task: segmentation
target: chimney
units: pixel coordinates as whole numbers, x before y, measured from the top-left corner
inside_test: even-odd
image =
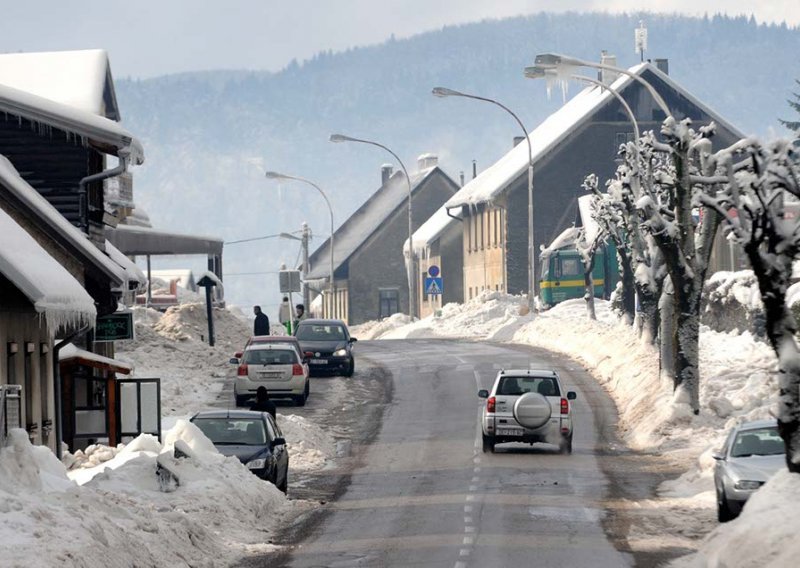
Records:
[[[655,58],[655,66],[666,75],[669,75],[669,66],[668,59],[664,58]]]
[[[525,137],[521,136],[515,136],[513,139],[513,147],[515,147],[521,143],[525,140]]]
[[[393,166],[390,164],[383,164],[381,167],[381,173],[382,185],[385,185],[389,180],[393,172]]]
[[[418,170],[422,170],[430,168],[436,166],[438,163],[438,156],[434,154],[430,153],[425,153],[418,156],[417,160]]]
[[[472,174],[474,180],[477,176],[477,167],[476,160],[473,159],[472,162]]]
[[[608,85],[612,84],[619,76],[619,74],[611,70],[601,69],[598,75],[598,80],[602,82],[603,84]],[[615,55],[608,54],[606,50],[601,51],[601,64],[616,67],[617,65],[617,59]]]
[[[465,184],[465,177],[464,172],[463,170],[459,172],[460,184],[460,185],[462,188]]]

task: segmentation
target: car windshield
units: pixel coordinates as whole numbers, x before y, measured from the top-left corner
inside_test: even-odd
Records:
[[[519,377],[506,376],[501,378],[496,395],[518,396],[530,392],[542,394],[544,396],[560,396],[558,385],[554,378],[525,376]]]
[[[197,418],[192,422],[216,445],[266,445],[266,433],[263,420],[259,418]]]
[[[252,365],[291,365],[299,362],[297,354],[294,350],[286,349],[253,349],[245,352],[243,362]]]
[[[296,337],[300,340],[311,341],[327,341],[344,340],[346,336],[343,326],[334,324],[310,324],[299,326],[296,333]]]
[[[785,448],[784,443],[777,431],[777,427],[768,427],[757,429],[745,430],[738,433],[732,447],[731,453],[731,457],[749,457],[755,455],[759,456],[772,455],[780,455],[785,453]]]

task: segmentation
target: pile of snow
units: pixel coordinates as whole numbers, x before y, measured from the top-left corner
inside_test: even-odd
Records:
[[[190,423],[181,420],[166,436],[163,447],[154,437],[143,435],[103,465],[70,473],[80,484],[69,479],[62,464],[45,448],[32,446],[23,430],[12,431],[10,446],[0,449],[0,557],[7,566],[74,566],[103,567],[112,564],[122,566],[211,566],[232,564],[246,552],[265,547],[274,526],[294,509],[306,506],[301,502],[289,502],[274,486],[257,478],[236,459],[221,456],[206,437]],[[161,492],[155,472],[157,459],[167,460],[180,479],[180,484],[172,493]],[[191,448],[192,458],[171,458],[172,446],[178,442]]]
[[[677,568],[704,568],[710,566],[735,566],[741,568],[782,568],[796,565],[800,556],[800,541],[797,537],[797,528],[800,524],[800,476],[784,470],[777,473],[749,499],[740,517],[715,529],[706,539],[697,553],[677,560],[671,564]]]
[[[310,420],[298,415],[286,415],[278,414],[277,422],[286,440],[290,458],[289,462],[291,471],[307,471],[318,470],[325,466],[327,461],[335,457],[336,445],[330,434]]]
[[[703,292],[704,300],[704,306],[701,318],[702,323],[717,331],[746,331],[758,337],[764,337],[766,332],[764,314],[757,281],[752,271],[729,272],[721,271],[714,274],[705,283]]]
[[[354,326],[350,328],[351,335],[361,340],[369,340],[378,339],[390,332],[407,325],[411,323],[411,319],[407,314],[397,313],[389,317],[379,320],[375,320]]]
[[[444,337],[475,338],[485,338],[491,340],[503,340],[513,336],[513,331],[529,319],[520,320],[520,314],[528,312],[524,297],[495,292],[484,292],[478,297],[463,304],[452,303],[444,305],[438,316],[434,315],[410,323],[404,315],[398,314],[380,322],[370,322],[360,327],[358,333],[366,339],[398,339]]]
[[[136,329],[136,340],[132,342],[118,342],[116,359],[135,364],[135,377],[157,377],[161,379],[162,414],[187,416],[211,404],[220,394],[226,380],[233,376],[234,370],[229,362],[235,351],[241,350],[251,334],[251,325],[245,317],[227,309],[214,308],[215,346],[211,348],[203,338],[207,338],[206,308],[204,304],[190,303],[171,307],[163,314],[151,308],[137,307],[133,309]]]

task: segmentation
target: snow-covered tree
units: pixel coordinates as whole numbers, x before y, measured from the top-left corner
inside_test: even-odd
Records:
[[[689,404],[694,413],[699,413],[699,335],[701,296],[713,243],[721,219],[716,211],[698,207],[700,194],[715,194],[722,182],[713,176],[716,169],[714,157],[711,153],[711,141],[715,128],[713,123],[696,131],[692,129],[690,118],[677,123],[671,116],[662,124],[663,143],[650,134],[643,141],[643,151],[653,156],[650,162],[654,166],[647,176],[651,183],[643,184],[641,195],[636,204],[644,227],[651,235],[663,258],[673,291],[673,321],[662,321],[662,333],[669,335],[673,355],[668,362],[674,365],[674,385],[676,402]],[[656,158],[660,154],[667,162],[659,162]]]
[[[788,470],[800,474],[800,349],[796,338],[797,324],[785,300],[786,292],[791,281],[793,261],[800,256],[800,220],[784,218],[784,199],[800,199],[800,155],[787,141],[779,141],[765,147],[753,140],[744,140],[719,156],[720,177],[725,179],[724,190],[717,192],[710,192],[701,196],[702,203],[722,218],[730,235],[742,245],[758,282],[765,313],[767,336],[778,358],[780,372],[779,387],[778,429],[785,443]]]
[[[796,120],[789,120],[779,119],[784,126],[794,132],[799,139],[800,137],[800,116]],[[787,102],[791,108],[799,114],[800,114],[800,92],[793,93],[794,100],[787,100]],[[795,82],[800,88],[800,80],[795,80]]]
[[[605,231],[601,228],[594,233],[590,235],[585,224],[578,232],[575,244],[577,250],[582,260],[584,279],[585,293],[584,298],[586,302],[588,318],[592,320],[596,320],[596,313],[594,300],[595,294],[593,273],[597,250],[603,243],[606,237]]]

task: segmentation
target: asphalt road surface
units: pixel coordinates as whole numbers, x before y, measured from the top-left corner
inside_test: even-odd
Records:
[[[293,533],[279,559],[273,556],[269,565],[300,567],[402,566],[483,567],[613,567],[634,565],[634,559],[609,532],[609,515],[613,515],[614,490],[601,464],[612,443],[616,414],[608,396],[584,370],[570,361],[536,349],[471,342],[412,340],[358,342],[362,373],[369,361],[382,366],[393,387],[391,401],[383,408],[382,422],[374,412],[367,423],[352,425],[372,434],[367,442],[356,450],[359,458],[347,475],[346,489],[327,505],[322,517]],[[579,394],[573,408],[575,419],[574,454],[561,456],[554,445],[498,444],[496,454],[481,453],[477,390],[490,387],[499,368],[557,368],[566,388]]]

